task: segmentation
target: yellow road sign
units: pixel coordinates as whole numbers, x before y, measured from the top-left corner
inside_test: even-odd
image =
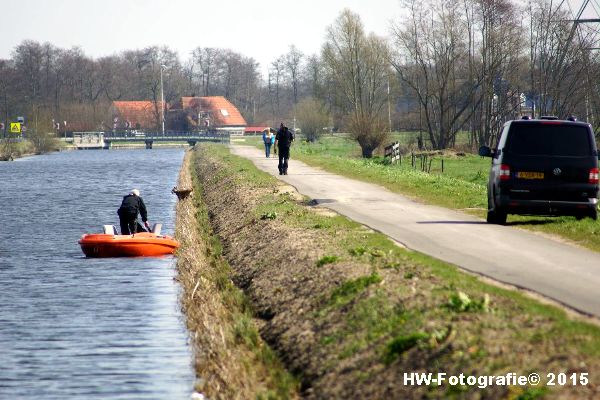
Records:
[[[21,133],[21,123],[17,122],[16,123],[12,122],[10,124],[10,132],[13,133]]]

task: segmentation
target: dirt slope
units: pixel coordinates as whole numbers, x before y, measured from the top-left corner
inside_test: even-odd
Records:
[[[552,317],[524,314],[518,301],[499,295],[475,303],[480,313],[450,308],[447,301],[459,288],[454,281],[448,282],[398,249],[398,255],[379,254],[347,256],[349,250],[333,240],[331,232],[319,229],[304,229],[287,221],[284,214],[273,218],[256,211],[266,199],[281,198],[281,202],[291,202],[302,209],[292,208],[290,213],[314,213],[310,206],[297,199],[297,195],[287,194],[276,181],[263,185],[253,185],[227,170],[223,160],[199,148],[194,169],[203,187],[203,200],[207,206],[212,227],[221,239],[224,254],[232,268],[232,279],[249,297],[259,320],[261,336],[274,348],[291,371],[301,377],[301,396],[311,399],[356,398],[368,399],[441,398],[515,398],[522,394],[535,398],[547,394],[561,398],[593,397],[599,388],[595,385],[559,388],[558,393],[540,388],[494,386],[489,388],[405,386],[403,380],[404,372],[445,372],[449,374],[492,375],[537,370],[542,373],[555,371],[588,372],[598,365],[597,359],[589,359],[558,339],[546,334],[554,329]],[[323,264],[321,260],[329,254],[339,254],[334,262]],[[487,311],[488,299],[496,311]],[[370,332],[371,326],[382,327]],[[459,279],[458,284],[470,287]],[[343,231],[333,233],[343,237]]]

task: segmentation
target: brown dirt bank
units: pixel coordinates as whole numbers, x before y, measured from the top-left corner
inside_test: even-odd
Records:
[[[229,278],[229,267],[219,254],[218,247],[211,237],[206,216],[206,210],[194,191],[186,198],[178,201],[176,209],[176,236],[181,245],[177,255],[178,280],[182,286],[181,301],[195,357],[194,365],[198,378],[195,385],[195,390],[206,395],[211,399],[295,398],[296,383],[286,372],[261,339],[254,325],[245,299]],[[178,181],[178,188],[192,188],[194,184],[190,172],[190,161],[192,153],[187,151]]]
[[[536,305],[521,295],[482,283],[452,267],[398,248],[378,234],[337,216],[314,212],[309,203],[287,192],[278,181],[214,147],[197,147],[193,171],[199,180],[211,225],[223,244],[223,254],[231,266],[231,276],[236,285],[244,290],[260,323],[260,335],[274,348],[287,366],[301,381],[301,396],[311,399],[355,398],[368,399],[443,398],[593,398],[600,394],[595,372],[600,371],[597,327],[582,328],[567,336],[572,323],[560,311],[548,306]],[[493,386],[483,389],[467,386],[404,386],[404,372],[444,372],[450,375],[499,375],[513,372],[526,375],[535,371],[545,375],[550,372],[589,373],[590,384],[583,386],[541,387]]]

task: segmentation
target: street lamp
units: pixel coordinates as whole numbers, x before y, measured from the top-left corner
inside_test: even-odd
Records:
[[[160,75],[161,95],[161,114],[162,134],[163,138],[165,134],[165,129],[164,108],[164,103],[163,82],[163,69],[167,69],[166,65],[162,64],[160,66]]]

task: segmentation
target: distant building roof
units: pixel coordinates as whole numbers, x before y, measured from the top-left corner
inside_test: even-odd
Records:
[[[161,102],[147,101],[113,101],[114,113],[114,117],[118,119],[116,122],[118,128],[125,128],[124,124],[128,122],[130,128],[151,129],[156,129],[157,122],[160,118],[156,111],[160,112]]]
[[[271,127],[265,126],[253,126],[249,127],[246,127],[244,131],[244,133],[260,133],[270,128]]]
[[[206,113],[211,121],[213,127],[242,127],[246,125],[246,121],[245,120],[237,108],[223,96],[210,96],[208,97],[182,97],[181,101],[178,105],[183,109],[192,109],[200,114]]]

